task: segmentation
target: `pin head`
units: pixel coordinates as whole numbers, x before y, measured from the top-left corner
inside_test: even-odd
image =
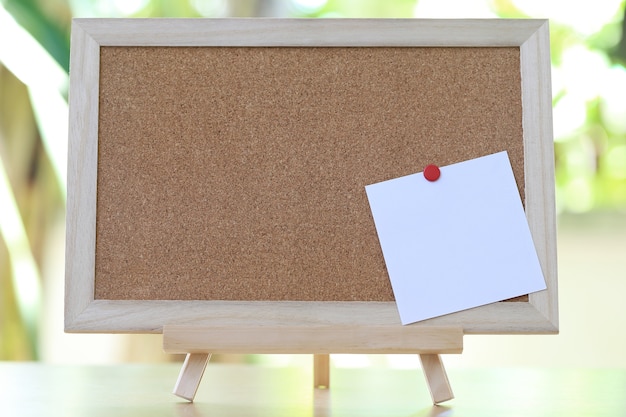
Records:
[[[426,166],[423,173],[424,177],[429,181],[435,181],[439,179],[441,173],[440,172],[440,168],[435,165],[431,164],[427,166]]]

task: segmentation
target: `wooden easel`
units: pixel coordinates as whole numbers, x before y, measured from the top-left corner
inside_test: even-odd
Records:
[[[377,326],[366,326],[339,328],[335,326],[292,327],[288,326],[274,327],[270,329],[257,327],[208,327],[167,325],[163,329],[164,351],[168,353],[186,353],[186,357],[173,391],[174,394],[189,401],[193,401],[212,352],[229,353],[314,353],[314,379],[313,383],[315,388],[330,388],[330,353],[418,353],[433,403],[438,404],[454,398],[446,372],[440,357],[444,353],[461,353],[463,346],[463,329],[459,327]]]

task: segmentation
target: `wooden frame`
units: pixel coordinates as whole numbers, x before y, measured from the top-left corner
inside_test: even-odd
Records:
[[[462,327],[465,334],[534,334],[558,332],[557,279],[550,70],[548,22],[544,20],[368,20],[164,19],[78,19],[73,22],[72,35],[67,221],[66,284],[65,330],[69,332],[131,332],[160,333],[165,325],[189,325],[216,328],[279,328],[283,326],[310,327],[328,326],[337,328],[369,326],[396,327],[401,323],[394,302],[372,302],[156,301],[115,301],[94,299],[95,237],[98,150],[99,59],[101,46],[403,46],[488,47],[509,46],[520,47],[525,158],[525,205],[528,220],[546,280],[547,290],[529,295],[529,302],[501,302],[429,320],[409,326]],[[279,343],[280,331],[258,333]]]

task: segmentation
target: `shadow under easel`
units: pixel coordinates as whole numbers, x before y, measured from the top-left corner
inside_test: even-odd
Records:
[[[228,407],[226,409],[218,407],[206,407],[206,404],[197,404],[189,402],[183,402],[175,404],[175,417],[204,417],[220,415],[224,415],[243,416],[245,412],[241,409]],[[313,417],[332,417],[331,402],[331,392],[327,389],[316,389],[314,393],[313,404]],[[435,405],[434,406],[424,409],[409,417],[449,417],[453,416],[453,409],[450,407]]]
[[[410,417],[451,417],[453,414],[453,409],[450,407],[438,405],[434,405],[429,408],[422,410],[416,414]]]

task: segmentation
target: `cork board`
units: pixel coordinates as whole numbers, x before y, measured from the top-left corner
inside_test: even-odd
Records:
[[[396,328],[400,323],[364,188],[368,184],[421,171],[427,163],[445,165],[507,149],[548,289],[508,302],[496,303],[431,319],[413,326],[462,327],[465,334],[555,333],[558,329],[556,249],[549,40],[547,20],[293,19],[74,19],[72,27],[68,174],[65,330],[75,332],[161,332],[165,324],[185,324],[224,329],[264,327],[279,344],[282,326],[343,328]],[[398,340],[383,340],[389,349],[396,349]]]
[[[522,198],[524,182],[521,87],[519,48],[230,48],[102,47],[100,54],[100,104],[95,299],[154,299],[343,301],[392,301],[393,296],[363,187],[368,184],[418,172],[430,162],[442,166],[504,150],[508,150]]]

